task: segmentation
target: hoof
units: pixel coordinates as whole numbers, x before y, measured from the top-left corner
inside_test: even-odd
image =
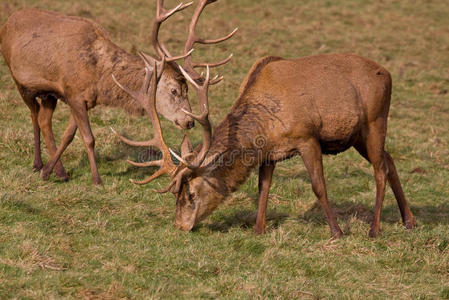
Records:
[[[340,230],[342,229],[338,229],[338,230],[333,231],[331,235],[332,239],[338,239],[343,237],[344,235],[342,231]]]
[[[34,172],[38,172],[43,168],[43,164],[42,163],[38,164],[40,163],[34,163],[33,166],[33,170]]]
[[[376,238],[379,232],[378,230],[370,229],[369,233],[369,237],[374,238]]]
[[[55,176],[59,178],[60,179],[65,182],[69,181],[69,177],[65,171],[63,170],[61,171],[57,171],[55,172]]]
[[[70,178],[68,175],[63,176],[57,175],[55,176],[58,177],[61,181],[66,182],[68,182]]]
[[[254,228],[254,234],[257,235],[265,234],[266,233],[265,229],[262,229]]]
[[[417,225],[413,217],[411,220],[405,221],[404,227],[405,225],[406,229],[413,229],[417,227]]]
[[[43,179],[41,180],[47,181],[49,180],[50,174],[49,172],[45,170],[45,169],[44,167],[41,171],[40,176]]]
[[[92,180],[92,184],[95,186],[103,187],[104,185],[101,179],[99,177],[98,179],[94,179]]]

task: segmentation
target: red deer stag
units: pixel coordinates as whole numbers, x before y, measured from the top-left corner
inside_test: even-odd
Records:
[[[58,13],[34,9],[15,12],[0,29],[1,51],[22,97],[29,108],[34,129],[34,160],[33,169],[41,170],[41,177],[47,181],[54,167],[56,176],[68,181],[68,177],[59,159],[65,149],[71,143],[78,127],[87,152],[94,184],[102,184],[97,168],[94,152],[95,141],[90,127],[87,110],[99,104],[121,108],[130,113],[145,113],[145,109],[131,97],[124,93],[113,83],[112,74],[118,79],[134,87],[142,83],[144,75],[144,65],[139,57],[128,53],[110,40],[107,33],[97,24],[87,19],[63,15]],[[181,4],[170,10],[163,9],[163,0],[158,0],[156,17],[153,22],[152,42],[160,58],[153,58],[140,52],[140,56],[157,63],[161,78],[157,92],[158,97],[157,108],[160,113],[180,128],[189,129],[195,125],[191,117],[184,114],[181,109],[190,111],[187,93],[187,85],[175,61],[184,58],[190,65],[192,48],[187,49],[184,55],[173,57],[158,39],[159,28],[167,18],[191,5],[193,3]],[[60,145],[56,148],[51,125],[51,120],[59,98],[69,105],[71,114]],[[40,145],[40,133],[41,129],[51,158],[44,168],[42,163]],[[203,43],[218,43],[231,37],[235,31],[224,38],[210,41],[202,40]],[[223,61],[208,65],[217,66],[229,61],[230,57]],[[161,57],[166,57],[166,65],[161,61]],[[147,143],[136,143],[142,146]],[[196,72],[191,74],[197,78]],[[217,78],[214,83],[222,79]],[[205,65],[198,64],[193,67]]]
[[[393,160],[384,149],[392,84],[389,72],[377,63],[362,57],[350,54],[328,54],[289,60],[278,57],[265,57],[255,63],[241,86],[239,97],[228,115],[213,132],[208,119],[208,103],[207,96],[209,73],[201,87],[183,73],[196,89],[203,112],[199,117],[185,110],[186,114],[197,120],[203,127],[204,142],[193,151],[187,138],[182,142],[181,157],[172,152],[181,163],[171,172],[172,180],[166,189],[160,192],[172,191],[177,197],[175,226],[187,231],[210,214],[223,200],[246,180],[253,168],[259,165],[259,188],[258,209],[254,231],[258,234],[265,232],[267,199],[276,162],[300,154],[311,179],[312,187],[326,215],[333,237],[339,237],[343,234],[330,207],[326,190],[322,162],[322,154],[335,154],[346,150],[352,146],[373,165],[377,193],[373,219],[369,235],[374,237],[379,233],[381,208],[385,193],[386,180],[388,180],[395,195],[406,228],[414,228],[415,222],[404,195]],[[169,155],[164,155],[164,165],[174,166]],[[141,183],[146,183],[158,176],[154,176]],[[162,148],[167,148],[161,138]]]

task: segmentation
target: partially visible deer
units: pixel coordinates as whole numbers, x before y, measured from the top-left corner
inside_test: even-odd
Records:
[[[139,57],[128,53],[110,40],[107,33],[98,25],[90,20],[37,9],[30,9],[15,12],[0,29],[1,51],[22,97],[29,108],[34,129],[34,170],[41,170],[41,177],[47,181],[54,167],[57,176],[67,181],[68,177],[59,158],[71,142],[78,127],[87,152],[94,184],[102,184],[97,168],[94,152],[95,140],[90,127],[87,110],[99,104],[120,107],[130,113],[145,113],[145,109],[131,97],[124,93],[113,83],[112,74],[121,81],[132,87],[142,84],[144,73],[144,65]],[[158,65],[160,77],[157,106],[158,112],[174,123],[178,128],[189,129],[195,125],[191,117],[184,114],[182,110],[190,111],[187,93],[187,85],[175,61],[184,58],[191,68],[207,64],[193,64],[190,57],[193,48],[186,48],[186,53],[173,58],[158,38],[159,28],[164,21],[175,13],[183,10],[193,3],[181,4],[170,10],[163,9],[163,0],[157,0],[157,17],[153,20],[152,41],[159,58],[154,58],[142,53],[139,55]],[[56,148],[52,130],[51,120],[59,98],[69,105],[71,114],[60,145]],[[44,168],[42,163],[40,145],[40,133],[41,129],[51,158]],[[231,37],[235,31],[223,38],[211,41],[201,40],[205,44],[221,42]],[[229,61],[231,57],[226,59],[208,66],[219,66]],[[202,80],[197,73],[191,72],[194,78]],[[135,144],[143,146],[148,144],[143,142]],[[162,63],[162,57],[166,57],[166,63]],[[216,78],[215,83],[220,82],[221,78]],[[208,4],[217,0],[207,0]]]
[[[379,233],[381,208],[385,193],[386,179],[390,184],[398,204],[404,224],[408,229],[415,227],[415,221],[406,201],[393,160],[384,149],[392,84],[389,72],[378,64],[368,59],[353,54],[328,54],[289,60],[278,57],[265,57],[256,62],[242,84],[239,97],[228,115],[213,132],[208,117],[208,102],[207,98],[209,71],[203,85],[199,86],[184,73],[197,91],[202,110],[200,117],[184,111],[188,115],[197,120],[203,126],[204,142],[193,151],[187,137],[181,145],[181,157],[173,153],[181,163],[176,169],[169,155],[163,155],[163,165],[169,167],[172,180],[165,190],[159,192],[173,191],[177,199],[175,226],[187,231],[210,214],[223,200],[246,180],[253,168],[259,166],[259,188],[258,209],[254,231],[258,234],[265,232],[267,199],[276,163],[296,155],[301,155],[310,176],[313,190],[319,200],[327,218],[333,238],[343,235],[328,201],[322,163],[322,154],[335,154],[353,147],[373,165],[377,193],[373,219],[369,235],[374,237]],[[140,183],[146,183],[158,176],[153,176]],[[160,139],[163,149],[168,149],[161,137]]]

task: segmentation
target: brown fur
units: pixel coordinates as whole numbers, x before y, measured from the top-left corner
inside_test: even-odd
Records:
[[[259,206],[255,229],[256,234],[265,232],[265,214],[269,188],[275,164],[296,155],[301,155],[311,178],[312,187],[324,210],[334,237],[338,237],[342,234],[327,198],[321,159],[322,154],[335,154],[354,146],[374,167],[377,190],[375,213],[370,235],[374,236],[379,232],[380,210],[385,190],[385,179],[389,181],[394,192],[405,224],[409,229],[415,225],[413,216],[409,209],[392,159],[384,149],[387,122],[391,93],[391,77],[387,70],[371,60],[352,54],[328,54],[289,60],[269,57],[257,61],[242,85],[240,95],[230,112],[214,132],[208,157],[219,155],[215,162],[204,166],[184,182],[178,195],[175,225],[183,230],[189,230],[213,211],[229,194],[237,189],[247,178],[251,170],[259,165]]]
[[[2,37],[4,33],[4,32],[6,29],[6,24],[3,24],[0,28],[0,45],[2,42]]]
[[[241,97],[244,91],[248,90],[250,86],[254,83],[262,69],[268,64],[273,61],[281,60],[282,58],[281,57],[273,56],[265,56],[256,61],[253,65],[242,83],[240,87],[240,90],[239,97]]]
[[[93,151],[94,140],[85,110],[100,105],[119,107],[133,114],[143,114],[143,109],[140,104],[119,88],[112,80],[113,74],[121,84],[137,91],[141,87],[145,73],[142,59],[128,53],[112,42],[106,32],[98,25],[92,21],[84,18],[68,16],[54,12],[32,9],[14,12],[2,27],[0,33],[1,51],[22,96],[31,111],[35,135],[35,169],[43,168],[40,156],[40,131],[41,129],[53,160],[42,171],[43,178],[47,179],[52,169],[51,165],[56,163],[56,174],[64,179],[68,178],[57,156],[52,155],[57,152],[51,128],[51,118],[56,105],[56,99],[61,99],[70,106],[72,115],[63,140],[69,143],[77,128],[79,129],[89,155],[94,182],[101,183],[96,168]],[[189,128],[193,127],[193,119],[184,114],[181,109],[190,110],[186,92],[187,88],[186,83],[175,64],[166,64],[159,83],[157,93],[157,111],[175,123],[178,127]],[[36,97],[40,97],[43,101],[42,105],[37,104]],[[61,144],[59,150],[63,151],[67,145]],[[173,90],[177,91],[176,95],[172,94]]]

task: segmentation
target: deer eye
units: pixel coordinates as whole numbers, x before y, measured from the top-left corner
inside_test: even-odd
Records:
[[[178,95],[178,91],[175,89],[171,89],[171,91],[172,95],[177,96]]]
[[[193,201],[195,197],[195,194],[193,193],[189,193],[188,195],[188,199],[190,202],[194,202]]]

